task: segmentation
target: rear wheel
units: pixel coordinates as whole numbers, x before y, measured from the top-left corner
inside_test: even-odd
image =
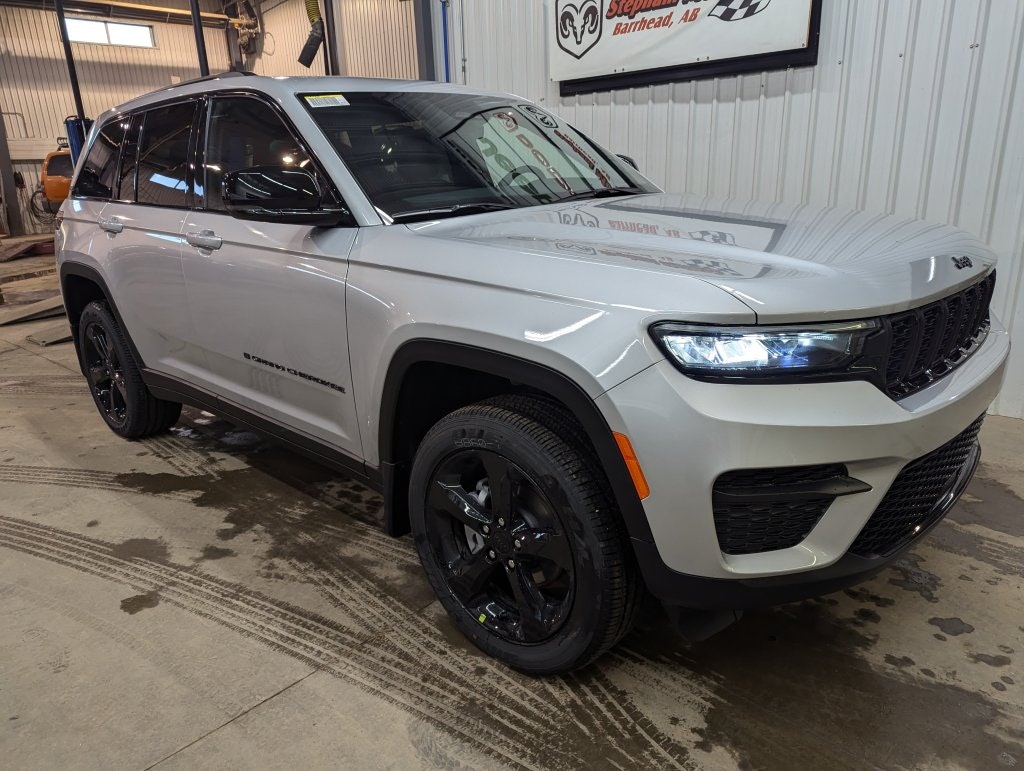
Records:
[[[80,318],[78,328],[80,356],[95,404],[107,425],[117,434],[126,438],[140,438],[165,431],[177,422],[182,407],[179,403],[158,399],[151,394],[143,381],[137,364],[115,320],[103,304],[94,302],[86,306]]]
[[[564,672],[589,663],[617,642],[633,624],[640,584],[619,516],[600,467],[577,424],[559,405],[539,398],[508,395],[457,410],[436,423],[421,443],[413,466],[410,501],[413,532],[420,557],[433,588],[458,627],[481,649],[520,670],[538,674]]]

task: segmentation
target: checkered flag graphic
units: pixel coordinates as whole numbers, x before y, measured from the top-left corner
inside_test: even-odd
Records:
[[[691,239],[714,243],[736,245],[735,237],[730,233],[720,231],[702,230],[688,232]]]
[[[771,0],[719,0],[718,4],[710,11],[710,15],[719,18],[724,21],[730,21],[746,19],[758,13],[768,6]]]

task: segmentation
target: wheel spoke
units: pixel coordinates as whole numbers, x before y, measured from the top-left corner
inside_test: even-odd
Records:
[[[497,567],[497,563],[487,560],[482,551],[478,553],[460,556],[449,562],[446,566],[448,585],[465,605],[481,592]]]
[[[127,396],[126,387],[122,373],[116,373],[112,379],[113,384],[120,397],[121,403],[125,409],[127,406]]]
[[[104,334],[94,325],[88,330],[88,338],[94,349],[102,361],[109,362],[110,351]]]
[[[520,627],[524,639],[531,640],[541,639],[547,636],[548,628],[548,623],[545,617],[547,603],[534,581],[532,575],[521,565],[517,565],[513,568],[506,568],[515,603],[520,616]]]
[[[487,475],[490,491],[490,508],[494,517],[502,516],[509,526],[511,526],[514,499],[518,491],[518,475],[513,465],[505,458],[495,453],[488,452],[483,454],[483,462]]]
[[[515,540],[519,542],[521,546],[516,550],[521,557],[539,560],[545,560],[556,564],[560,567],[567,570],[571,567],[571,559],[566,538],[557,533],[547,531],[526,529],[514,532]]]
[[[479,503],[466,492],[457,479],[438,479],[431,490],[429,501],[432,506],[449,514],[459,521],[478,531],[483,525],[491,523],[490,515],[480,507]]]

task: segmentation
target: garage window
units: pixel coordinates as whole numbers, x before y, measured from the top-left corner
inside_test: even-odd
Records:
[[[146,25],[68,18],[66,22],[69,39],[73,42],[155,48],[153,32],[153,27]]]

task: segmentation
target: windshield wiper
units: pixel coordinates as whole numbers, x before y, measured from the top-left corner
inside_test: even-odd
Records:
[[[390,215],[394,222],[402,222],[432,219],[501,210],[519,208],[510,204],[494,203],[471,203],[446,207],[402,212]]]
[[[564,197],[558,199],[551,203],[557,203],[569,201],[590,199],[614,197],[639,194],[643,192],[639,187],[624,187],[602,188],[580,192]]]

